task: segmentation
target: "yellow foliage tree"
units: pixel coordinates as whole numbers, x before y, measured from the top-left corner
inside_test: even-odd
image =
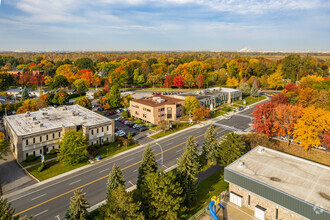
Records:
[[[320,76],[312,75],[308,75],[308,76],[301,78],[300,83],[299,81],[299,85],[303,88],[307,88],[307,87],[311,88],[312,86],[321,82],[325,80]]]
[[[226,82],[226,85],[229,87],[237,87],[239,84],[239,82],[237,78],[236,77],[232,77],[231,79],[229,76]]]
[[[270,76],[267,80],[267,82],[270,88],[278,89],[279,88],[284,87],[285,83],[284,85],[282,73],[282,69],[281,65],[279,65],[274,73],[271,75]]]
[[[305,150],[309,150],[313,145],[317,146],[321,144],[320,138],[324,132],[329,131],[330,127],[330,112],[324,109],[318,108],[311,106],[303,110],[303,114],[301,118],[297,122],[294,126],[295,129],[293,133],[295,138],[300,141]]]

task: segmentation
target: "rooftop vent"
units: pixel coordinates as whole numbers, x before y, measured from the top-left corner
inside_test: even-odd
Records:
[[[27,111],[26,113],[26,117],[29,117],[31,113],[29,112],[31,111]]]
[[[39,124],[40,122],[39,121],[35,121],[34,124],[35,125]]]
[[[33,121],[37,120],[36,117],[33,117]]]
[[[158,99],[157,100],[158,103],[162,103],[165,102],[165,99],[160,99],[162,98]]]
[[[87,119],[88,117],[87,116],[83,116],[83,119]]]
[[[40,127],[43,127],[43,123],[40,123]]]
[[[67,107],[65,105],[62,109],[63,111],[67,110]]]
[[[159,97],[154,97],[152,98],[154,101],[158,101],[157,100],[162,98]]]
[[[240,167],[244,167],[245,163],[243,162],[239,162],[238,166]]]
[[[258,149],[258,153],[263,153],[265,151],[263,147],[261,147]]]
[[[48,112],[42,112],[42,114],[43,116],[48,115]]]

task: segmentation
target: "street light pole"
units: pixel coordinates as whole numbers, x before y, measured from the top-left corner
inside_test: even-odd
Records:
[[[160,147],[161,151],[161,164],[163,167],[163,151],[161,145],[159,143],[155,143]]]

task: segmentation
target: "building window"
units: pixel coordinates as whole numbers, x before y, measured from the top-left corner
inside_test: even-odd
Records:
[[[52,136],[54,140],[55,138],[55,134],[53,132]]]
[[[105,140],[108,141],[108,138]]]
[[[59,132],[59,138],[61,136],[61,132]]]
[[[99,133],[99,129],[97,127],[97,133]]]
[[[46,149],[46,152],[48,152],[48,146]]]
[[[250,208],[250,195],[248,195],[248,205]]]
[[[52,149],[56,148],[54,147],[53,145]]]
[[[26,145],[28,145],[28,138],[26,141]]]
[[[42,136],[40,136],[40,142],[42,142]]]
[[[93,133],[93,128],[91,131],[92,136],[94,132]]]
[[[35,138],[33,138],[33,143],[35,143]]]
[[[46,135],[46,139],[48,142],[48,135]]]
[[[40,149],[40,154],[42,154],[42,149]]]
[[[26,152],[26,159],[29,155],[28,152],[27,154]]]
[[[276,220],[278,220],[278,207],[276,207]]]
[[[35,151],[33,151],[33,155],[35,155]]]
[[[104,130],[102,126],[102,128],[102,133]]]
[[[107,126],[107,131],[109,131],[109,126]]]

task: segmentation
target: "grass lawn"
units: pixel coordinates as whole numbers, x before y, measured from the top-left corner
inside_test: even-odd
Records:
[[[197,204],[191,209],[186,211],[187,218],[191,217],[193,215],[198,211],[203,208],[210,202],[212,197],[220,195],[221,192],[227,189],[229,185],[228,183],[224,181],[223,170],[224,169],[221,169],[214,174],[203,181],[198,185],[197,200]]]
[[[27,162],[28,161],[22,161],[20,164],[24,167],[38,163],[42,162],[41,161],[41,157],[39,155],[35,160]],[[45,156],[45,160],[47,160],[57,157],[57,154],[46,154]]]
[[[262,100],[266,99],[266,96],[262,96],[258,97],[260,98],[256,97],[249,96],[239,101],[233,102],[240,105],[243,105],[243,101],[246,100],[246,105],[250,105]]]
[[[41,181],[45,180],[63,173],[67,172],[85,165],[89,163],[88,161],[79,164],[73,165],[65,165],[62,163],[55,160],[56,161],[51,161],[46,163],[51,166],[45,170],[41,172],[38,171],[39,164],[33,167],[27,169],[31,174]],[[139,145],[132,141],[127,147],[124,146],[118,147],[119,142],[117,142],[109,143],[109,145],[100,147],[99,151],[97,156],[101,156],[101,159],[117,154],[124,151],[135,147]]]
[[[82,99],[84,96],[80,96],[73,98],[69,99],[69,101]]]
[[[189,123],[181,123],[180,126],[175,128],[171,130],[169,130],[165,132],[161,132],[157,134],[151,136],[151,138],[156,139],[166,136],[173,133],[181,130],[194,125],[195,124],[189,125]]]
[[[218,117],[227,113],[221,110],[218,110],[213,112],[209,115],[212,117]]]

